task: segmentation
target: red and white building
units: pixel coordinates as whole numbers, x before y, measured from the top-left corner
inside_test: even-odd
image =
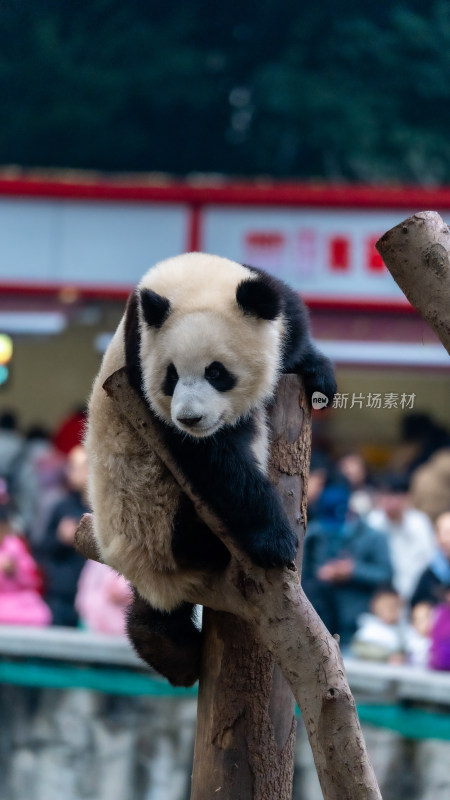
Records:
[[[27,177],[0,180],[0,332],[10,331],[18,337],[17,352],[26,347],[26,335],[58,333],[63,347],[64,334],[87,308],[105,311],[107,303],[118,314],[130,289],[153,262],[186,250],[203,250],[265,268],[299,290],[309,306],[314,334],[323,348],[334,358],[344,378],[354,371],[381,370],[400,368],[408,386],[412,375],[427,375],[427,380],[445,386],[449,365],[447,353],[409,304],[389,274],[375,248],[375,242],[386,231],[417,210],[434,209],[450,222],[450,189],[432,190],[391,188],[335,187],[263,183],[206,184],[125,182],[120,180],[43,180]],[[0,393],[0,405],[12,391],[11,401],[18,402],[13,382]],[[108,331],[98,316],[96,340]],[[423,401],[441,417],[441,402]]]

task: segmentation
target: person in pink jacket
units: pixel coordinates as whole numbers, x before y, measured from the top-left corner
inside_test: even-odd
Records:
[[[78,584],[75,606],[83,626],[90,630],[105,634],[125,636],[126,620],[126,609],[132,599],[132,590],[125,578],[106,565],[91,561],[87,561],[81,573]]]
[[[0,508],[0,624],[5,624],[39,626],[48,626],[51,622],[51,611],[41,597],[42,581],[37,565],[28,550],[26,543],[11,526],[8,506],[3,504]]]

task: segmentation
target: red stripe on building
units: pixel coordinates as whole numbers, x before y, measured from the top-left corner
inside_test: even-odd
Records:
[[[450,208],[450,187],[435,189],[426,189],[418,187],[375,187],[363,185],[339,186],[322,186],[311,184],[287,183],[245,183],[233,182],[221,186],[197,185],[180,182],[149,184],[127,182],[116,179],[99,178],[91,182],[83,181],[46,180],[25,177],[17,179],[0,178],[0,196],[8,196],[81,200],[85,201],[160,202],[203,205],[207,204],[295,206],[389,209],[401,208],[419,210],[434,208],[443,209]]]

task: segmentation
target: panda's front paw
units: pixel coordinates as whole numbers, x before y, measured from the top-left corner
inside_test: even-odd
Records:
[[[286,527],[282,531],[274,532],[273,529],[261,532],[253,538],[251,542],[246,548],[248,554],[254,563],[266,569],[277,567],[283,567],[293,563],[295,560],[299,543],[296,534],[290,528]]]
[[[337,387],[333,366],[329,360],[324,358],[324,362],[312,373],[303,377],[305,389],[313,408],[318,409],[329,407],[332,405]]]

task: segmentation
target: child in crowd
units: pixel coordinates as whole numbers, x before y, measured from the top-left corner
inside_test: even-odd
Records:
[[[426,602],[435,605],[441,600],[443,587],[450,585],[450,511],[446,511],[437,516],[434,524],[435,544],[435,548],[427,567],[420,576],[411,599],[411,605],[414,606],[418,603]]]
[[[429,665],[432,669],[450,671],[450,584],[443,589],[443,601],[436,606],[433,613],[433,620],[431,630],[431,641]]]
[[[362,614],[359,619],[359,627],[352,640],[351,647],[352,654],[363,659],[393,663],[400,663],[404,660],[401,621],[403,609],[403,603],[397,591],[390,587],[380,589],[374,594],[370,606],[370,612]]]
[[[42,580],[36,564],[29,552],[24,541],[12,527],[10,519],[10,510],[6,504],[0,504],[0,624],[6,624],[44,626],[51,624],[51,611],[41,597]]]
[[[407,663],[415,667],[425,668],[428,666],[430,645],[430,637],[433,607],[429,602],[419,602],[411,609],[410,618],[410,623],[407,628],[405,634],[405,648],[407,659]]]
[[[126,609],[132,599],[132,590],[125,578],[106,565],[92,561],[88,561],[83,568],[79,579],[75,605],[82,625],[90,630],[101,633],[121,636],[125,636]]]

